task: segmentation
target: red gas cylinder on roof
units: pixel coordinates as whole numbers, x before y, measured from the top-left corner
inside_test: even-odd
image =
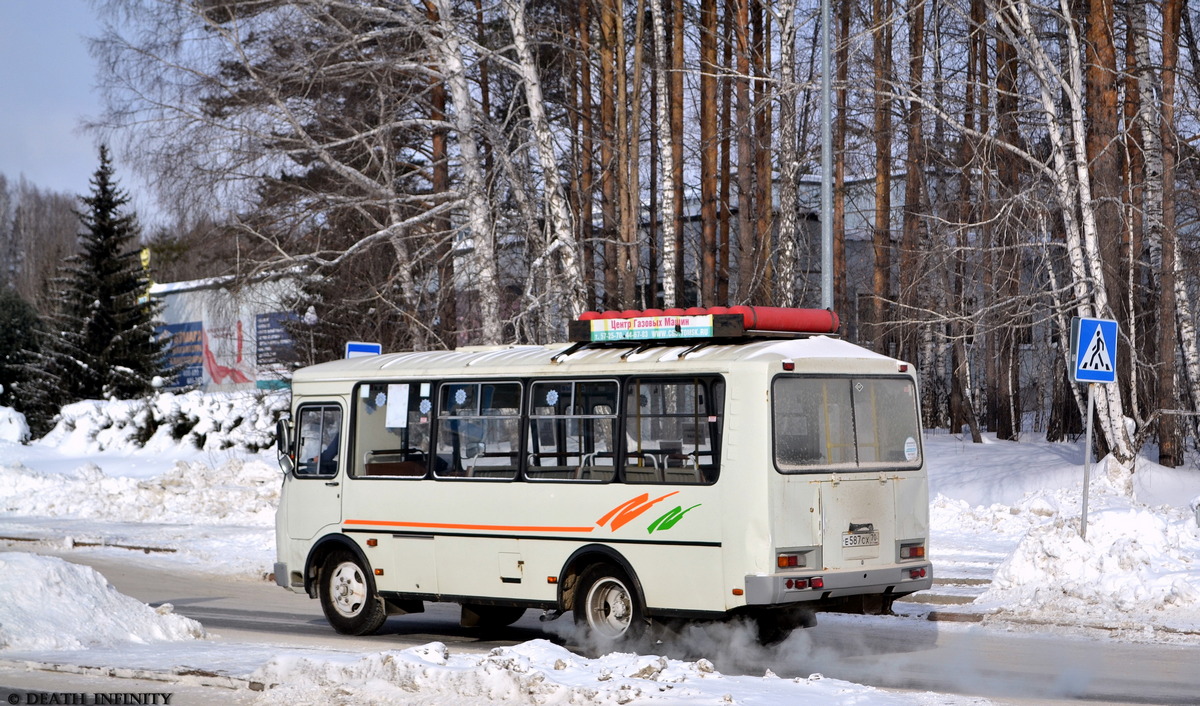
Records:
[[[728,313],[743,315],[745,329],[751,330],[820,333],[834,333],[838,330],[839,322],[837,314],[830,310],[753,306],[736,306],[728,309]]]
[[[667,316],[739,315],[743,317],[743,326],[746,331],[828,334],[836,333],[839,327],[839,318],[832,310],[754,306],[739,306],[729,307],[715,306],[706,308],[699,307],[638,310],[611,310],[600,312],[588,311],[579,316],[580,321],[589,321],[599,319],[626,319]]]

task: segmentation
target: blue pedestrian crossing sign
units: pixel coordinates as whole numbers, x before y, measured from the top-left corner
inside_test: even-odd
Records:
[[[1117,348],[1117,323],[1112,320],[1075,317],[1072,321],[1072,354],[1075,361],[1073,375],[1075,381],[1093,383],[1114,383],[1116,376]]]

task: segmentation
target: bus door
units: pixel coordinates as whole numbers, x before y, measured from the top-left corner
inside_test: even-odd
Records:
[[[288,479],[284,491],[288,495],[287,535],[293,539],[305,540],[313,538],[326,527],[340,523],[342,487],[345,477],[344,465],[346,437],[342,429],[343,413],[340,405],[329,403],[302,405],[298,411],[295,469]]]

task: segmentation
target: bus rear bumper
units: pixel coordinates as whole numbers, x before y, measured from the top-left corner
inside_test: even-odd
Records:
[[[878,594],[900,596],[931,588],[933,581],[932,565],[928,563],[908,563],[877,568],[804,573],[792,571],[785,573],[746,576],[745,600],[747,605],[776,605],[817,601],[848,596]],[[819,579],[820,585],[814,589],[812,579]]]

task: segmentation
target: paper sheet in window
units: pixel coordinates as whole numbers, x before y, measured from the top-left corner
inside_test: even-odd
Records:
[[[386,419],[385,424],[387,428],[406,428],[408,423],[409,393],[409,384],[389,384],[387,390],[387,396]]]

